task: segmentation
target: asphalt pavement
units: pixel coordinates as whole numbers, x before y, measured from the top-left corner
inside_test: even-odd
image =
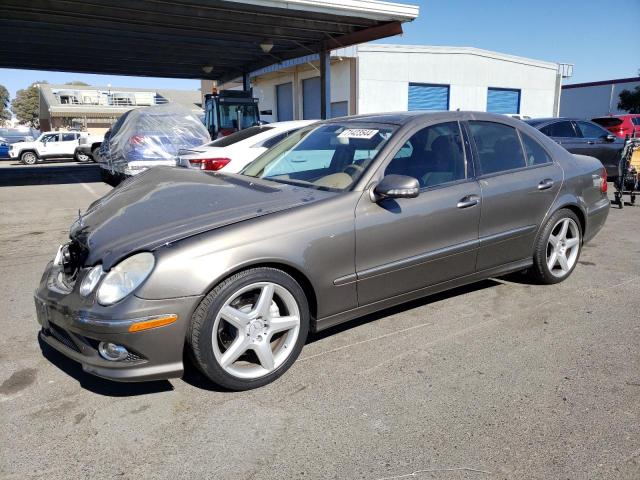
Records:
[[[640,207],[612,208],[606,227],[583,251],[578,267],[566,282],[553,286],[530,285],[522,275],[485,281],[353,321],[310,338],[296,364],[277,382],[261,389],[240,393],[221,392],[190,370],[183,379],[139,384],[117,384],[84,374],[79,365],[39,345],[32,295],[45,265],[65,238],[79,211],[112,188],[100,182],[95,164],[53,163],[25,168],[4,160],[0,164],[0,414],[0,479],[37,479],[303,479],[640,479]]]

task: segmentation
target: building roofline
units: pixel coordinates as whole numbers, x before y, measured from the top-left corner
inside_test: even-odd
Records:
[[[567,89],[576,88],[597,86],[606,85],[625,83],[640,82],[640,77],[630,77],[626,78],[607,80],[591,82],[580,83],[565,85],[562,86],[563,89]]]
[[[155,88],[153,87],[148,88],[134,87],[111,86],[99,85],[73,85],[59,84],[42,83],[38,84],[39,88],[53,90],[51,89],[72,90],[110,90],[114,92],[190,92],[196,92],[199,90],[197,89],[192,90],[188,89]]]
[[[447,54],[463,54],[479,56],[529,65],[550,69],[557,70],[558,63],[539,60],[471,47],[459,46],[440,46],[418,45],[388,44],[369,43],[358,45],[358,52],[391,52],[414,53]]]
[[[376,0],[228,0],[228,1],[254,5],[264,7],[279,8],[327,14],[364,18],[381,21],[411,21],[418,17],[420,6]]]

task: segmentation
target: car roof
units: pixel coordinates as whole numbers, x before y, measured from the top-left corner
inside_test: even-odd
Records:
[[[545,117],[541,118],[535,118],[524,120],[526,124],[533,125],[538,125],[545,124],[562,121],[574,121],[591,122],[590,119],[571,117]]]
[[[609,115],[608,115],[593,117],[593,119],[597,119],[616,118],[623,119],[625,118],[640,117],[640,114],[633,114],[629,113],[629,114]]]
[[[294,120],[288,121],[274,122],[262,125],[262,126],[267,127],[274,127],[287,129],[288,128],[298,128],[315,123],[320,121],[318,118],[313,120]]]
[[[401,112],[378,113],[336,118],[324,121],[323,123],[327,124],[343,122],[355,122],[359,123],[396,125],[403,127],[412,124],[419,124],[434,123],[454,121],[488,121],[506,124],[515,127],[522,126],[523,122],[522,120],[505,115],[492,113],[472,111],[405,111]]]

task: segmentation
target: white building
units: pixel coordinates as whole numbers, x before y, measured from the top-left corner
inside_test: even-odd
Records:
[[[640,86],[640,77],[629,78],[601,81],[585,83],[566,85],[562,87],[562,93],[560,105],[560,112],[561,116],[582,118],[592,118],[602,116],[623,114],[628,113],[617,108],[620,92],[626,89],[632,91],[638,86]]]
[[[457,110],[490,111],[498,113],[517,113],[534,117],[546,117],[557,115],[561,78],[558,64],[467,47],[456,47],[365,44],[333,51],[331,55],[331,116],[410,110]],[[320,118],[320,81],[317,54],[287,61],[252,72],[251,78],[254,95],[258,98],[262,118],[267,121]]]
[[[39,84],[40,101],[39,114],[40,127],[42,131],[72,128],[78,128],[86,130],[92,133],[104,133],[123,113],[136,107],[147,106],[169,103],[177,103],[191,110],[197,114],[201,114],[201,93],[197,90],[146,89],[136,88],[122,88],[107,86],[61,85],[45,84]]]

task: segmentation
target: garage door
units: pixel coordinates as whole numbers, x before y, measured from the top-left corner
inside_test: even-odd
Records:
[[[320,85],[320,76],[303,80],[302,84],[303,88],[303,119],[320,119],[321,115],[320,94],[321,90]]]
[[[440,85],[424,84],[410,83],[408,95],[408,110],[449,110],[449,85]]]
[[[348,115],[348,104],[347,100],[342,102],[332,102],[331,105],[331,118],[346,116]]]
[[[289,83],[281,84],[276,86],[277,106],[277,121],[288,121],[293,120],[293,107],[292,84],[290,81]]]
[[[487,97],[487,112],[502,114],[515,114],[520,113],[519,109],[520,107],[520,90],[514,89],[488,88]]]

